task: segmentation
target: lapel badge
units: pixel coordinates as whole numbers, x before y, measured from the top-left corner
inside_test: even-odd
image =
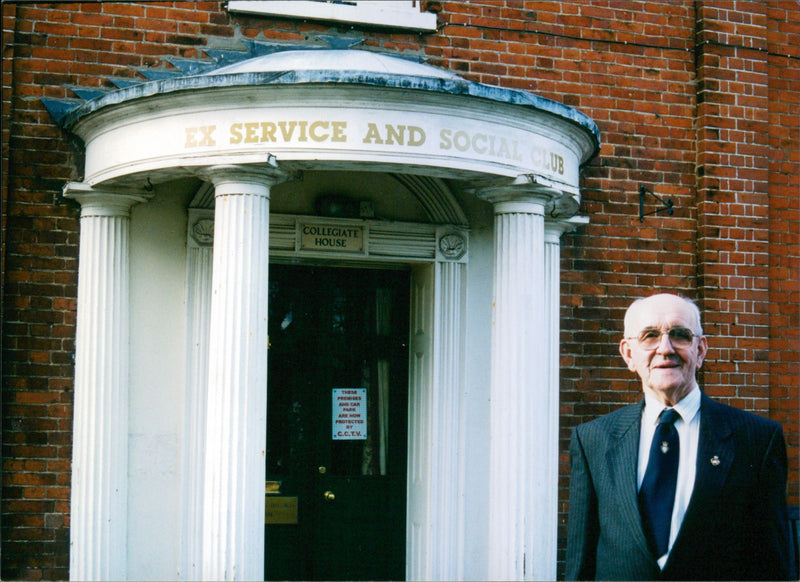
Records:
[[[710,463],[715,467],[719,465],[720,464],[720,460],[718,456],[716,455],[715,455],[710,459]]]

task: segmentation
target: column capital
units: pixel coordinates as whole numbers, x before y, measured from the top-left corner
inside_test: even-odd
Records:
[[[77,201],[81,206],[81,217],[96,216],[118,216],[125,217],[129,216],[131,207],[138,203],[144,202],[152,198],[153,194],[140,190],[95,186],[81,182],[68,182],[63,188],[63,196]]]
[[[572,188],[535,174],[522,174],[512,178],[496,178],[477,185],[472,191],[478,197],[494,204],[496,213],[525,212],[543,214],[549,218],[562,218],[569,217],[575,214],[579,207],[579,192]]]
[[[573,231],[580,226],[585,225],[589,223],[589,218],[584,216],[573,216],[569,218],[559,220],[547,219],[545,222],[545,241],[549,243],[553,242],[558,243],[562,234]]]
[[[269,197],[269,189],[277,184],[287,181],[290,177],[290,173],[279,168],[272,157],[267,165],[241,164],[220,165],[207,167],[199,173],[200,177],[214,184],[215,188],[215,196],[239,194],[259,195]]]
[[[506,202],[532,202],[543,205],[562,193],[554,187],[552,182],[534,174],[522,174],[515,177],[499,177],[477,184],[472,190],[477,196],[494,204]]]

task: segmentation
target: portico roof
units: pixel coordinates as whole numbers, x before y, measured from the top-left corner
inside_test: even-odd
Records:
[[[583,161],[593,156],[599,148],[600,136],[597,126],[588,116],[573,108],[525,91],[471,82],[451,72],[412,60],[364,50],[319,49],[293,50],[280,51],[248,59],[198,74],[166,78],[133,85],[89,99],[84,104],[61,105],[60,114],[52,107],[51,111],[61,126],[68,130],[85,117],[101,109],[136,99],[179,91],[238,86],[273,85],[311,83],[340,84],[359,84],[471,96],[497,102],[531,107],[571,121],[584,129],[594,142],[594,148]]]

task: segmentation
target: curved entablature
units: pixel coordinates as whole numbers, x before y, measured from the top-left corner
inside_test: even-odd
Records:
[[[573,108],[526,92],[470,82],[444,70],[400,58],[359,50],[291,50],[259,56],[201,74],[151,81],[95,97],[60,117],[61,126],[83,139],[86,149],[85,183],[117,185],[123,182],[154,184],[182,176],[198,176],[208,167],[223,164],[278,164],[286,172],[319,169],[375,171],[472,181],[527,176],[568,198],[578,199],[580,167],[599,151],[599,132],[594,121]]]

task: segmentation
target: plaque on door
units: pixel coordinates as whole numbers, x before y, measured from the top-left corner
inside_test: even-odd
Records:
[[[277,496],[267,495],[265,501],[265,524],[273,525],[276,524],[286,524],[293,525],[298,523],[298,498],[293,496]]]

